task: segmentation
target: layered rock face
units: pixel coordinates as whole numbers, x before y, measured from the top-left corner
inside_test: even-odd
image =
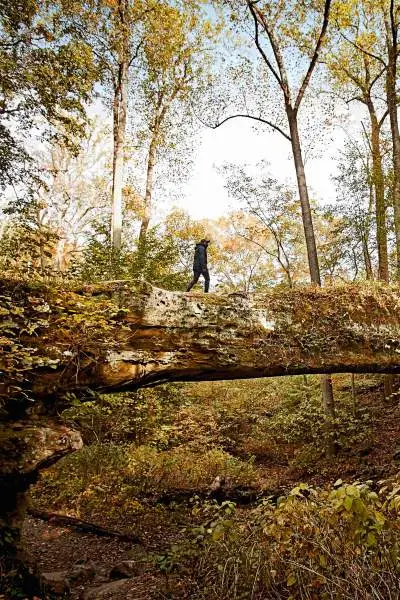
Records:
[[[6,579],[8,573],[18,573],[18,578],[28,579],[28,588],[34,587],[26,564],[26,558],[21,544],[20,533],[26,510],[26,492],[31,484],[36,482],[40,470],[46,468],[65,455],[82,447],[82,442],[79,432],[70,429],[47,418],[36,418],[13,422],[7,421],[2,423],[0,431],[0,561],[2,574]]]
[[[400,300],[398,287],[368,286],[346,286],[331,288],[300,288],[296,290],[275,290],[261,294],[229,294],[223,296],[163,291],[144,283],[114,282],[73,291],[18,288],[11,302],[24,313],[13,316],[14,325],[3,338],[10,345],[10,357],[4,356],[0,394],[5,400],[18,394],[50,401],[68,391],[78,392],[88,387],[104,392],[134,389],[167,381],[247,378],[308,373],[363,372],[396,373],[400,371]]]

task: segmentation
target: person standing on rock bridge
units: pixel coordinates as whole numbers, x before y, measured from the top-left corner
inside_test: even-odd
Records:
[[[204,279],[204,290],[207,294],[209,290],[210,278],[207,265],[207,250],[210,240],[203,238],[200,242],[196,244],[195,249],[193,267],[193,278],[189,284],[186,291],[190,291],[199,279],[200,275],[203,275]]]

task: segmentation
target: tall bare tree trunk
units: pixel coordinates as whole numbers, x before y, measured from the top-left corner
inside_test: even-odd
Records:
[[[381,281],[389,282],[389,274],[387,236],[386,213],[385,191],[380,142],[380,129],[375,109],[370,99],[367,103],[370,118],[371,130],[372,177],[375,194],[376,232],[377,245],[378,251],[378,276]]]
[[[65,256],[65,251],[66,241],[65,237],[61,237],[58,241],[56,249],[55,262],[55,267],[58,272],[59,273],[63,273],[65,270],[66,263]]]
[[[394,75],[390,74],[388,69],[387,84],[387,99],[389,111],[392,138],[393,152],[393,171],[394,175],[393,190],[393,199],[394,217],[396,244],[396,279],[400,281],[400,139],[398,119],[396,95],[396,79]]]
[[[385,190],[380,141],[380,128],[375,109],[370,97],[368,97],[366,104],[369,112],[371,128],[371,145],[372,167],[372,187],[375,193],[376,236],[378,253],[378,278],[384,282],[389,283],[389,268],[388,257],[387,234],[386,211]],[[393,392],[393,375],[383,375],[384,399],[390,397]]]
[[[153,183],[154,170],[156,159],[157,145],[158,133],[154,132],[150,143],[147,166],[146,185],[143,213],[139,237],[139,243],[141,244],[145,242],[147,232],[151,215],[151,206]]]
[[[311,281],[320,286],[321,281],[316,244],[310,204],[302,154],[297,121],[297,110],[286,104],[286,110],[291,136],[291,143],[296,173],[300,200],[308,260]]]
[[[38,242],[39,249],[39,253],[40,271],[42,276],[44,276],[46,272],[46,261],[45,252],[42,233],[43,227],[43,222],[40,208],[38,209],[36,211],[37,227],[38,225],[39,243]]]
[[[368,224],[363,225],[362,240],[362,246],[366,275],[366,280],[374,280],[374,276],[372,264],[371,256],[368,243],[369,242],[370,218],[368,215]],[[374,204],[374,187],[370,177],[369,178],[369,203],[368,214],[369,216],[372,212]]]
[[[394,11],[394,0],[390,0],[390,5],[389,16],[387,13],[386,6],[382,4],[386,34],[387,61],[386,78],[386,97],[389,115],[392,141],[393,165],[393,173],[394,177],[393,188],[393,198],[394,218],[396,245],[396,279],[400,281],[400,137],[397,108],[397,97],[396,86],[398,43],[397,37],[398,35]]]
[[[112,246],[114,250],[118,251],[121,247],[122,221],[122,200],[124,157],[124,149],[126,133],[127,105],[128,65],[128,39],[125,40],[123,54],[119,67],[118,78],[114,88],[113,115],[113,138],[114,142],[113,157],[113,176],[112,199],[112,213],[111,234]]]
[[[365,235],[363,233],[362,238],[362,247],[364,263],[366,274],[366,279],[372,281],[374,278],[373,274],[372,263],[370,253],[368,246],[368,242]]]
[[[351,379],[352,399],[352,409],[353,417],[356,418],[357,416],[357,399],[356,392],[355,379],[355,375],[353,372],[351,375]]]
[[[337,450],[335,420],[336,415],[335,410],[335,405],[333,391],[332,379],[330,375],[321,375],[321,382],[322,398],[326,421],[325,424],[327,438],[326,453],[327,457],[331,458],[337,454]]]
[[[394,0],[390,0],[389,15],[387,13],[385,5],[381,5],[383,13],[386,32],[387,63],[386,74],[386,98],[389,115],[392,141],[393,171],[393,188],[392,193],[393,199],[394,219],[394,223],[396,246],[396,280],[400,280],[400,138],[397,107],[397,92],[396,88],[398,41],[397,40],[397,24],[395,23],[394,6]],[[386,399],[390,397],[394,390],[394,375],[388,375],[384,377],[384,395]]]
[[[144,204],[144,208],[139,236],[139,243],[144,243],[145,241],[148,228],[151,216],[153,183],[153,178],[160,138],[160,132],[166,115],[171,103],[179,92],[180,87],[177,83],[170,96],[166,96],[164,93],[160,93],[158,99],[155,117],[151,131],[152,135],[150,142],[148,155],[147,166],[146,184]]]
[[[311,281],[321,287],[321,281],[317,250],[316,244],[310,204],[299,135],[297,119],[297,111],[287,104],[286,110],[290,131],[292,149],[296,172],[300,200],[310,274]],[[321,375],[321,386],[323,403],[326,419],[328,433],[327,454],[330,458],[336,454],[336,446],[334,436],[334,431],[335,409],[333,392],[332,379],[330,375]]]

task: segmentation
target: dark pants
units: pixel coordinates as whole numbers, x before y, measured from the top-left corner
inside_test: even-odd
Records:
[[[198,282],[200,275],[203,275],[204,279],[204,291],[207,293],[209,290],[210,278],[207,266],[203,268],[199,269],[194,269],[194,274],[193,278],[189,284],[186,291],[190,291],[193,286]]]

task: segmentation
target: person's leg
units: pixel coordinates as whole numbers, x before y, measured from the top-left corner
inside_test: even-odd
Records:
[[[208,270],[208,268],[204,268],[202,272],[204,279],[204,289],[205,293],[208,293],[209,290],[210,278]]]
[[[195,271],[194,270],[193,278],[189,284],[186,290],[187,292],[191,290],[192,288],[197,282],[200,276],[201,272]]]

